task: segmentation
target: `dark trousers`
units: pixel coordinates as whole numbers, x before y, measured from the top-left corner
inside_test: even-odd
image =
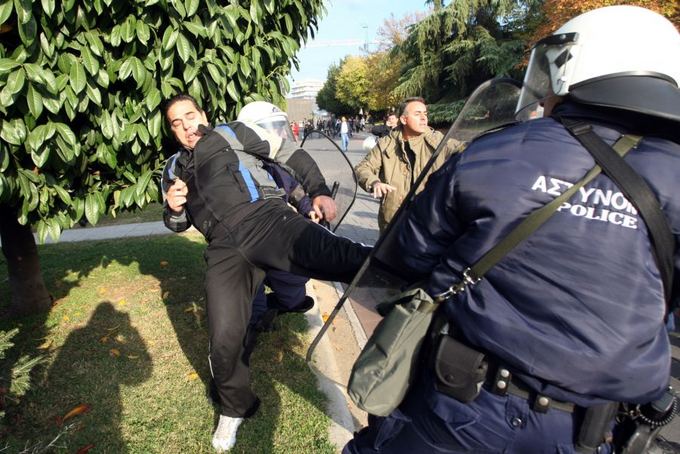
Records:
[[[400,454],[423,453],[451,454],[456,453],[486,453],[533,454],[550,453],[572,454],[576,451],[572,442],[580,420],[575,414],[550,408],[547,413],[535,412],[527,400],[513,395],[499,396],[485,389],[480,394],[472,403],[464,404],[433,389],[432,380],[428,377],[414,385],[402,405],[386,418],[369,417],[369,426],[357,433],[343,449],[343,454]],[[610,446],[603,444],[598,452],[604,454],[612,452]]]
[[[275,295],[280,307],[285,310],[293,310],[303,302],[306,295],[306,283],[309,279],[306,277],[296,275],[288,272],[271,269],[267,271],[264,283],[258,290],[253,300],[251,320],[251,324],[256,323],[268,309],[264,286],[268,285]]]
[[[217,226],[205,254],[207,264],[206,281],[208,327],[210,340],[210,366],[221,404],[221,414],[232,417],[249,417],[257,408],[258,400],[250,388],[250,379],[244,342],[252,307],[251,303],[265,275],[265,271],[272,268],[319,279],[349,282],[368,254],[370,248],[336,235],[297,214],[280,200],[270,200],[236,226],[230,227],[224,224]]]

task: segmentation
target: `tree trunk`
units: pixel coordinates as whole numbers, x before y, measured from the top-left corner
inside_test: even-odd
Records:
[[[29,226],[24,226],[18,223],[16,209],[7,205],[0,204],[0,239],[2,243],[2,250],[7,262],[11,300],[9,310],[10,316],[18,317],[37,313],[48,310],[51,306],[51,298],[45,286],[41,272],[38,253],[34,237]]]

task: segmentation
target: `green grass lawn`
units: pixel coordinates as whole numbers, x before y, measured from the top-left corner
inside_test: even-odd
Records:
[[[0,329],[21,328],[6,361],[7,366],[21,354],[44,354],[48,361],[33,373],[32,388],[19,404],[9,407],[5,433],[0,435],[0,452],[40,452],[97,453],[192,453],[213,452],[210,442],[216,419],[215,409],[206,398],[205,389],[210,377],[207,360],[207,335],[203,295],[203,240],[197,235],[170,235],[150,238],[47,245],[39,247],[45,281],[56,302],[50,313],[14,321],[0,320]],[[324,412],[326,398],[317,390],[316,379],[303,360],[307,342],[305,317],[298,314],[279,317],[277,331],[262,335],[251,361],[253,387],[263,403],[258,414],[242,424],[233,453],[331,453],[335,451],[328,438],[329,420]],[[0,274],[0,304],[8,304],[9,296],[8,282]],[[81,404],[88,410],[63,420],[66,415]],[[53,447],[40,451],[31,448],[43,447],[60,434]]]

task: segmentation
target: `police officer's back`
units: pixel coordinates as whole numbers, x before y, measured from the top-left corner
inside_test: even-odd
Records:
[[[476,398],[466,404],[441,386],[446,377],[433,373],[442,357],[430,361],[398,411],[372,424],[346,447],[346,452],[396,453],[436,447],[439,452],[573,452],[587,409],[612,402],[646,403],[661,397],[669,384],[670,348],[663,321],[666,308],[664,286],[645,222],[633,205],[607,176],[601,175],[582,188],[543,225],[487,273],[485,278],[443,304],[449,329],[458,342],[485,355],[490,369]],[[474,140],[464,153],[453,156],[429,181],[400,228],[401,255],[412,271],[427,280],[426,289],[434,297],[460,281],[463,271],[504,238],[519,222],[576,183],[595,165],[592,156],[556,117],[571,118],[592,125],[594,132],[610,146],[625,133],[644,136],[624,160],[650,185],[677,243],[680,238],[680,204],[678,175],[680,168],[680,34],[668,20],[648,10],[628,6],[603,8],[576,17],[535,47],[527,69],[519,109],[541,100],[549,117],[516,125]],[[679,301],[679,285],[669,299]],[[599,440],[604,441],[609,424],[605,424]],[[676,277],[680,257],[675,249]]]

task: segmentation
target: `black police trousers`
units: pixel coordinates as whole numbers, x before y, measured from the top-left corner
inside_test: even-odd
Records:
[[[257,409],[259,401],[251,389],[248,359],[244,357],[244,341],[251,314],[253,298],[265,276],[265,270],[272,268],[318,279],[349,282],[353,277],[370,251],[368,247],[336,235],[296,213],[281,200],[270,199],[234,227],[221,223],[214,227],[205,255],[207,266],[205,285],[207,296],[207,312],[210,344],[209,357],[211,371],[220,401],[222,415],[233,417],[250,417]]]

